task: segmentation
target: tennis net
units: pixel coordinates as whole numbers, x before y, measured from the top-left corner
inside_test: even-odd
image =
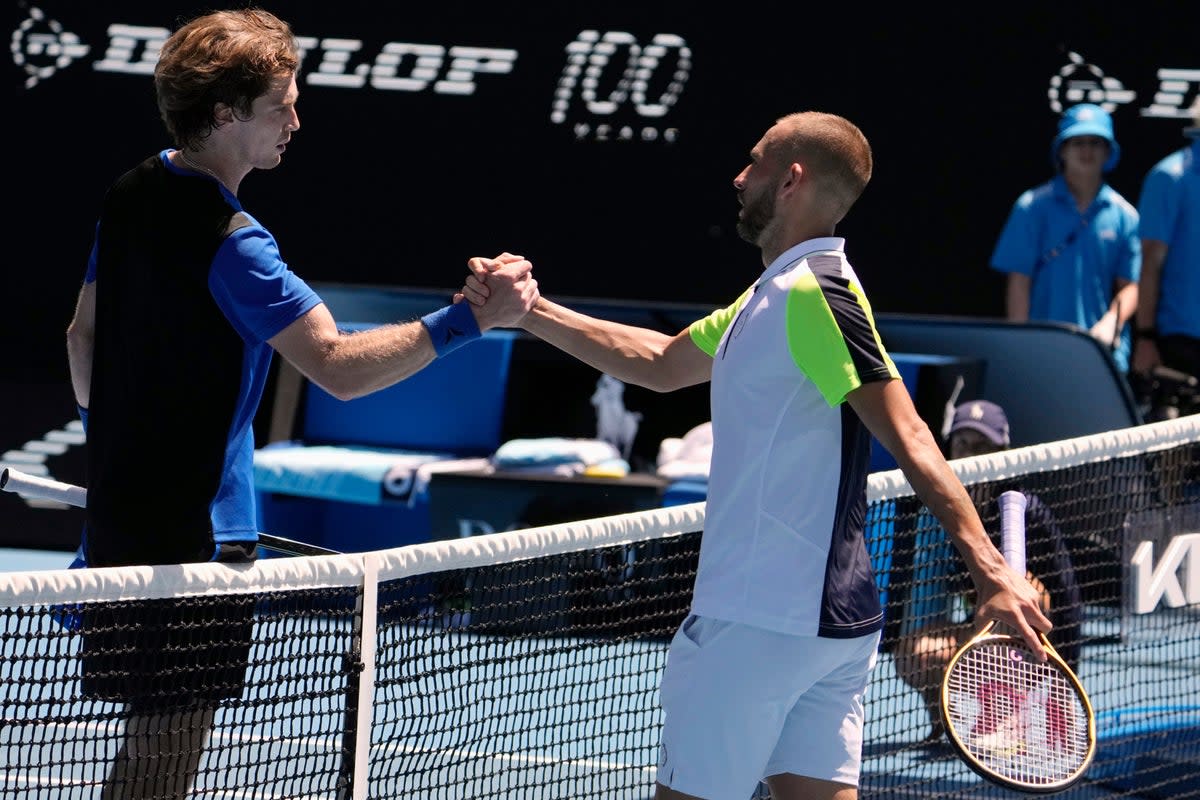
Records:
[[[359,554],[263,560],[248,566],[205,564],[0,574],[0,798],[96,798],[137,714],[171,712],[186,725],[204,708],[215,708],[210,741],[195,764],[192,798],[649,798],[653,793],[660,719],[657,688],[669,640],[688,608],[704,518],[702,502],[578,522]],[[1015,484],[1041,498],[1070,554],[1069,566],[1038,557],[1031,537],[1030,566],[1059,610],[1070,597],[1078,614],[1051,637],[1073,660],[1099,714],[1100,748],[1092,770],[1066,797],[1194,797],[1200,787],[1200,548],[1199,418],[1187,418],[954,462],[990,525],[998,514],[990,497]],[[959,565],[900,472],[871,476],[867,542],[889,618],[868,693],[863,797],[1009,797],[1012,793],[984,784],[937,742],[924,740],[932,723],[922,696],[937,672],[914,670],[910,644],[931,624],[953,625],[969,615],[971,599]],[[129,657],[130,620],[161,633],[156,651]],[[115,683],[137,713],[104,692]],[[165,755],[168,765],[187,763],[182,747]],[[230,673],[245,682],[229,691]],[[246,636],[248,654],[234,645]]]

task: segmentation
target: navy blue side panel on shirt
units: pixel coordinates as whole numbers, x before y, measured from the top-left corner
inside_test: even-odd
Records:
[[[92,566],[169,563],[207,559],[212,549],[211,505],[220,485],[229,436],[242,385],[244,343],[215,302],[208,287],[210,268],[234,211],[213,181],[175,175],[156,154],[124,175],[106,194],[98,232],[96,271],[96,330],[88,437],[87,563]]]
[[[843,436],[842,443],[843,480],[839,486],[834,523],[828,557],[818,630],[818,635],[833,638],[847,638],[860,636],[883,628],[883,615],[879,595],[864,538],[866,507],[866,487],[870,458],[870,433],[847,402],[840,405]]]

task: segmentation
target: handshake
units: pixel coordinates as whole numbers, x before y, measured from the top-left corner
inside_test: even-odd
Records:
[[[469,302],[479,327],[481,331],[499,327],[518,327],[526,314],[536,306],[540,297],[537,282],[532,275],[532,263],[521,256],[504,252],[494,258],[474,257],[468,260],[469,273],[463,286],[453,297],[453,303]]]

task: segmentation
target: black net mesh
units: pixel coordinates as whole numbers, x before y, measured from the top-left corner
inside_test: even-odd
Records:
[[[107,781],[117,797],[183,797],[181,786],[194,785],[192,797],[330,797],[349,776],[343,769],[354,729],[348,727],[347,700],[358,674],[351,659],[357,588],[347,588],[11,608],[0,611],[0,798],[95,798]]]

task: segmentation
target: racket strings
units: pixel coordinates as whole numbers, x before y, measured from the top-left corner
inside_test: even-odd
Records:
[[[962,653],[947,677],[947,701],[948,723],[970,756],[977,760],[980,766],[1006,779],[1028,786],[1047,786],[1073,779],[1089,760],[1090,743],[1088,711],[1074,684],[1052,662],[1038,663],[1030,650],[1018,640],[994,640],[981,642]]]

